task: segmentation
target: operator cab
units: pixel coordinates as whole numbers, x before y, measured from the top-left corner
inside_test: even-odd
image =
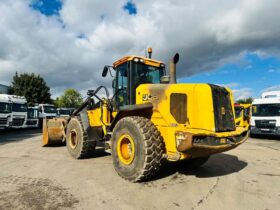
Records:
[[[115,78],[112,85],[114,90],[114,96],[113,100],[115,101],[117,108],[127,105],[131,105],[135,104],[136,96],[136,88],[141,84],[157,84],[161,83],[162,77],[166,75],[165,66],[164,62],[154,60],[152,59],[139,56],[127,56],[115,62],[112,67],[116,71]],[[108,65],[104,69],[102,76],[106,76],[108,69]]]

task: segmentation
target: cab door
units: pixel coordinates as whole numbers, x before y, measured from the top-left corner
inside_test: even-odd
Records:
[[[118,108],[121,106],[128,105],[129,103],[129,86],[128,88],[129,81],[129,77],[128,64],[127,62],[117,67],[116,72],[117,74],[115,87],[115,99],[117,107]]]

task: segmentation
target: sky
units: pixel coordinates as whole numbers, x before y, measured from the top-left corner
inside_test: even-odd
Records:
[[[270,90],[280,90],[280,25],[279,0],[166,0],[116,0],[112,1],[87,0],[0,0],[0,83],[9,85],[15,73],[33,72],[42,75],[50,87],[53,98],[59,96],[66,88],[74,88],[85,94],[88,89],[94,89],[101,84],[111,87],[111,78],[102,78],[101,73],[104,65],[109,65],[118,59],[129,54],[145,55],[145,49],[153,47],[153,57],[168,64],[169,60],[177,52],[181,55],[177,70],[179,82],[190,83],[209,83],[223,85],[232,89],[236,100],[249,97],[259,97],[262,92]]]

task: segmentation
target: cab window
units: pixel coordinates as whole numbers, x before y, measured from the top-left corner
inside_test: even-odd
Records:
[[[128,80],[128,72],[127,63],[125,63],[117,67],[117,84],[115,88],[116,94],[116,99],[118,106],[128,105],[128,96],[127,92]]]

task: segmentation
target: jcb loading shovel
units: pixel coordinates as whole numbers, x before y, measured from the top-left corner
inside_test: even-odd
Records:
[[[63,144],[63,142],[65,142],[66,133],[65,131],[68,121],[67,119],[63,118],[56,118],[52,119],[44,119],[43,122],[43,146],[52,145],[56,145]]]

